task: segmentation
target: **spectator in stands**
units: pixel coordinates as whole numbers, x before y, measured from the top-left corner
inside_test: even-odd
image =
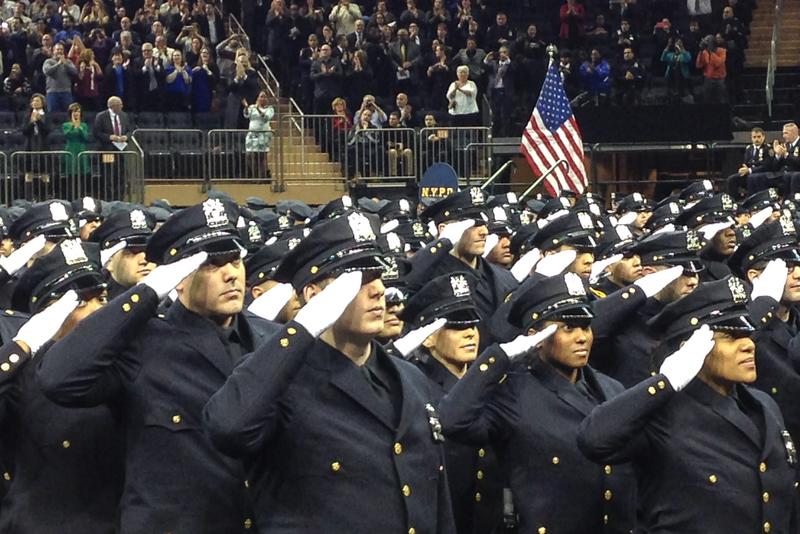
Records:
[[[216,50],[216,58],[222,80],[228,83],[233,79],[236,68],[236,64],[235,60],[240,50],[247,52],[247,46],[244,44],[248,41],[244,37],[234,33],[217,45]]]
[[[156,57],[162,60],[165,68],[171,63],[173,56],[174,49],[168,46],[168,41],[166,35],[161,35],[155,38],[153,52]]]
[[[15,111],[20,110],[28,104],[31,93],[31,85],[26,79],[20,65],[16,63],[11,66],[9,74],[3,81],[3,93],[8,96],[10,100],[11,109]]]
[[[101,84],[104,75],[100,66],[94,57],[94,52],[90,49],[85,49],[81,54],[79,59],[77,80],[75,86],[75,99],[84,109],[95,111],[100,110]]]
[[[81,55],[86,48],[84,44],[81,36],[76,36],[73,40],[71,45],[66,53],[67,59],[73,63],[77,67],[78,67]],[[67,49],[65,46],[65,52]]]
[[[270,123],[274,115],[274,108],[268,105],[268,94],[264,91],[260,91],[254,104],[249,104],[246,99],[241,100],[244,111],[243,116],[248,122],[248,131],[245,141],[245,149],[248,159],[252,178],[271,178],[271,172],[268,165],[268,158],[272,143],[273,135]]]
[[[432,45],[437,42],[445,47],[445,50],[448,56],[452,55],[454,49],[455,39],[451,37],[450,32],[448,26],[444,23],[440,23],[436,28],[436,38],[432,41]]]
[[[364,110],[370,110],[370,118],[372,125],[376,128],[382,128],[388,120],[388,117],[384,110],[378,105],[374,96],[370,94],[366,94],[362,100],[361,107],[356,112],[356,117],[361,117]]]
[[[607,22],[603,13],[597,13],[593,24],[588,27],[585,32],[585,37],[587,45],[594,47],[607,48],[611,43],[611,30],[610,26]]]
[[[516,65],[510,58],[509,48],[505,45],[500,47],[499,52],[491,52],[486,56],[485,63],[489,76],[487,91],[490,100],[493,117],[494,130],[493,135],[502,137],[508,135],[511,126],[514,101],[514,88],[513,81]]]
[[[118,48],[122,53],[125,59],[126,60],[140,57],[141,53],[141,48],[135,44],[131,32],[122,32],[120,38],[120,44]]]
[[[46,77],[43,72],[43,68],[44,62],[52,56],[53,52],[53,37],[49,34],[43,34],[40,40],[41,47],[34,50],[31,63],[31,68],[33,73],[31,81],[32,91],[43,93],[46,91]],[[25,105],[28,104],[26,99]]]
[[[412,94],[416,94],[413,78],[416,76],[416,71],[422,60],[421,49],[416,43],[410,40],[408,30],[404,29],[400,29],[397,33],[397,41],[390,45],[390,58],[396,73],[396,88],[404,92]]]
[[[367,43],[366,38],[366,27],[363,19],[355,21],[353,32],[347,35],[348,45],[349,50],[354,52],[365,48]]]
[[[612,83],[611,76],[611,70],[608,62],[603,58],[599,49],[593,48],[590,55],[590,59],[582,64],[580,68],[580,74],[584,90],[588,93],[595,105],[606,103],[611,90]]]
[[[153,54],[153,44],[145,42],[142,46],[142,57],[134,62],[133,73],[133,82],[135,86],[137,109],[141,111],[161,111],[163,92],[165,80],[165,68],[162,60]],[[107,84],[112,78],[115,82],[115,90],[119,91],[119,67],[122,66],[121,54],[112,54],[112,66],[116,71],[114,76],[110,76],[107,68],[106,77]],[[123,75],[123,90],[125,77]],[[119,59],[115,60],[116,55]]]
[[[106,65],[110,59],[111,53],[115,46],[115,41],[107,36],[105,30],[102,28],[97,28],[90,32],[88,44],[89,48],[93,51],[96,61],[102,67]],[[134,41],[134,45],[138,34],[132,34]]]
[[[416,0],[406,0],[406,9],[401,14],[399,20],[399,25],[402,27],[408,27],[411,23],[415,23],[418,25],[425,25],[426,21],[426,15],[417,5]]]
[[[241,109],[241,103],[243,99],[253,103],[256,99],[259,91],[258,78],[256,72],[252,67],[248,56],[245,52],[237,55],[236,69],[233,80],[228,85],[228,91],[224,123],[226,129],[240,129],[243,125],[243,121]]]
[[[355,30],[355,21],[362,18],[362,13],[359,5],[349,0],[339,0],[330,12],[329,17],[330,22],[334,25],[336,35],[347,35],[351,33]]]
[[[477,47],[477,41],[473,38],[468,38],[466,42],[466,48],[460,50],[453,60],[453,65],[457,67],[460,66],[467,66],[470,79],[479,81],[483,78],[484,70],[483,62],[486,56],[485,51]]]
[[[349,160],[351,168],[348,173],[348,177],[352,177],[356,174],[363,176],[368,176],[379,170],[378,159],[380,151],[380,139],[374,131],[378,129],[372,122],[373,111],[369,108],[364,108],[357,114],[358,120],[351,131],[348,140],[348,148]]]
[[[396,21],[395,15],[388,10],[386,0],[378,0],[375,6],[374,11],[370,17],[369,23],[372,24],[375,22],[376,17],[381,16],[384,20],[387,25]]]
[[[585,8],[575,0],[566,0],[565,4],[560,7],[560,27],[559,36],[562,46],[574,49],[582,44],[585,21]]]
[[[570,52],[566,50],[562,50],[560,54],[559,63],[559,72],[560,72],[567,96],[571,100],[577,97],[581,90],[581,79],[579,73],[579,69],[574,68]]]
[[[24,70],[27,70],[28,57],[27,56],[27,49],[29,38],[27,30],[27,26],[23,26],[23,23],[20,17],[13,17],[10,21],[10,32],[7,38],[5,49],[5,54],[4,63],[10,64],[13,63],[20,63]]]
[[[84,32],[88,33],[91,29],[107,25],[109,21],[109,17],[106,9],[103,0],[88,0],[84,5],[80,20],[80,24]]]
[[[536,24],[529,24],[525,34],[520,35],[516,43],[514,57],[519,66],[515,70],[516,86],[524,89],[519,96],[522,104],[526,111],[532,108],[538,96],[537,88],[542,86],[546,69],[545,57],[547,45],[539,36]]]
[[[172,57],[172,64],[166,67],[165,72],[165,92],[167,109],[175,111],[187,111],[189,107],[189,97],[191,90],[192,79],[190,69],[185,63],[183,59],[183,54],[178,50],[174,50]]]
[[[331,108],[335,116],[332,121],[332,126],[331,153],[336,161],[342,162],[344,158],[343,151],[346,145],[348,136],[350,131],[353,127],[353,120],[348,110],[347,103],[344,98],[338,97],[332,101]]]
[[[700,49],[700,44],[704,36],[701,30],[699,21],[692,19],[689,22],[688,31],[681,36],[685,49],[691,54],[691,58],[696,58]],[[690,67],[690,71],[693,75],[699,72],[693,61]]]
[[[448,107],[448,112],[452,118],[454,126],[477,126],[479,123],[479,109],[477,103],[477,88],[476,83],[469,79],[470,71],[467,66],[461,65],[456,70],[457,80],[451,83],[447,91]]]
[[[340,62],[336,59],[331,57],[331,48],[329,44],[324,44],[320,47],[318,59],[313,62],[311,66],[310,78],[314,85],[314,113],[320,114],[324,114],[328,112],[330,103],[337,97],[342,96],[343,93],[341,85],[342,79],[342,68]]]
[[[366,53],[359,49],[352,54],[352,58],[345,73],[346,85],[348,92],[348,100],[353,103],[362,101],[365,95],[371,92],[374,80],[372,70],[368,62]]]
[[[64,46],[61,42],[57,42],[53,48],[53,56],[45,61],[43,65],[43,72],[46,78],[46,89],[47,107],[52,112],[66,112],[68,107],[72,102],[72,85],[73,81],[77,76],[77,70],[74,64],[67,59],[64,53]]]
[[[63,123],[62,128],[65,140],[65,145],[64,150],[70,154],[65,155],[66,167],[72,176],[83,176],[89,173],[89,161],[85,158],[80,162],[78,156],[81,152],[86,151],[89,138],[89,132],[87,123],[83,121],[83,112],[80,104],[76,102],[69,106],[69,120]]]
[[[451,80],[452,76],[446,51],[444,46],[437,43],[434,47],[434,57],[435,61],[426,70],[428,80],[427,89],[427,105],[431,110],[444,111],[447,107],[446,92]]]
[[[470,19],[468,23],[464,28],[460,35],[461,37],[461,42],[464,43],[464,46],[468,46],[469,39],[474,39],[476,44],[476,48],[481,48],[485,37],[485,32],[482,32],[478,21],[474,19]]]
[[[107,103],[107,109],[100,112],[96,115],[92,130],[93,136],[97,142],[99,150],[110,151],[118,150],[114,143],[126,143],[132,130],[132,124],[127,114],[123,110],[123,102],[119,97],[113,96],[108,98]]]
[[[208,39],[210,46],[215,47],[224,39],[224,32],[223,21],[218,15],[216,6],[210,2],[205,5],[205,16],[198,18],[201,33]]]
[[[426,135],[420,146],[421,153],[420,157],[423,164],[422,168],[426,168],[432,164],[438,162],[447,162],[449,149],[448,130],[436,130],[437,124],[436,117],[432,114],[427,114],[424,119],[425,131]]]
[[[639,37],[632,29],[631,22],[626,19],[622,19],[619,29],[615,33],[615,45],[617,49],[624,51],[624,49],[629,47],[633,48],[634,52],[637,52],[639,48]]]
[[[200,37],[196,36],[191,39],[189,49],[184,52],[184,58],[187,65],[191,68],[193,68],[199,64],[200,55],[205,46],[203,41]]]
[[[258,34],[263,36],[266,47],[266,53],[270,57],[273,68],[278,74],[278,78],[281,80],[285,79],[286,65],[289,59],[289,25],[290,23],[287,10],[283,0],[272,0],[269,10],[266,17],[266,23],[263,32],[259,30]]]
[[[419,47],[421,53],[429,48],[429,42],[424,36],[420,34],[420,26],[416,23],[412,22],[408,27],[409,36],[409,40],[415,44]]]
[[[664,18],[654,25],[653,36],[655,44],[657,50],[666,48],[671,40],[673,40],[673,42],[680,37],[679,32],[673,27],[669,18]],[[659,75],[664,72],[664,66],[654,54],[652,61],[652,67],[651,72]]]
[[[307,37],[307,46],[300,51],[299,55],[297,79],[297,91],[295,94],[299,96],[301,104],[304,110],[314,110],[314,85],[310,79],[311,67],[314,61],[318,60],[319,54],[319,39],[317,35],[313,33]],[[360,96],[352,102],[360,101]]]
[[[708,35],[701,43],[701,48],[696,61],[697,68],[702,70],[704,78],[703,89],[703,100],[705,104],[714,103],[727,103],[727,92],[725,81],[727,75],[726,66],[727,51],[724,47],[719,45],[713,35]]]
[[[386,127],[388,131],[385,134],[387,153],[388,158],[389,176],[415,176],[412,132],[404,128],[400,122],[400,112],[394,111],[389,114],[388,122]],[[402,162],[402,168],[397,164]]]
[[[667,81],[668,93],[669,100],[673,103],[677,103],[688,99],[693,102],[690,67],[691,63],[691,55],[685,48],[682,41],[679,37],[678,39],[670,39],[666,47],[661,54],[661,60],[665,67],[665,77]]]
[[[80,37],[80,32],[74,27],[75,21],[70,17],[65,17],[63,20],[63,29],[54,35],[54,43],[60,43],[67,47],[72,45],[72,42],[75,37]]]
[[[727,5],[723,10],[721,22],[718,33],[727,51],[726,64],[726,82],[730,98],[734,104],[744,99],[744,91],[742,85],[741,76],[744,69],[745,55],[744,51],[747,45],[747,41],[743,25],[734,15],[733,7]]]
[[[410,102],[407,94],[400,92],[395,96],[395,110],[399,116],[399,125],[404,128],[415,128],[417,124],[414,113],[414,109]]]
[[[626,106],[639,105],[646,78],[646,73],[644,67],[635,56],[634,50],[631,46],[624,48],[623,55],[623,60],[616,69],[615,78],[615,84],[617,100],[618,104]]]
[[[706,29],[710,29],[709,27],[711,22],[712,6],[711,0],[687,0],[686,4],[688,15],[702,24]]]
[[[210,111],[213,100],[214,91],[218,85],[220,78],[220,74],[218,69],[208,48],[203,48],[200,53],[199,60],[192,70],[192,89],[191,91],[192,113],[205,113]]]
[[[30,100],[30,112],[22,125],[22,133],[26,140],[25,150],[29,152],[49,151],[48,135],[52,129],[46,111],[46,105],[45,98],[40,94],[34,94]],[[31,187],[35,176],[39,176],[45,184],[49,182],[49,177],[48,169],[42,166],[42,159],[33,155],[25,165],[26,171],[24,177],[26,191]],[[27,191],[26,198],[30,198],[32,193]]]
[[[120,43],[120,36],[123,31],[131,31],[133,39],[136,44],[141,45],[142,41],[141,35],[136,31],[134,31],[132,22],[129,17],[124,17],[120,19],[120,29],[116,30],[112,33],[111,39],[116,43]]]
[[[508,18],[505,12],[500,11],[496,14],[495,23],[487,29],[484,46],[486,50],[498,52],[501,46],[511,46],[516,38],[516,30],[508,24]]]

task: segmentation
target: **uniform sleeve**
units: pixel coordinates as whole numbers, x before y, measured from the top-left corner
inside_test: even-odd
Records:
[[[7,342],[0,349],[0,429],[5,428],[8,415],[13,412],[19,397],[19,390],[17,376],[18,372],[31,360],[31,355],[15,342]]]
[[[302,366],[315,340],[307,330],[297,322],[292,321],[287,324],[237,366],[225,383],[208,401],[203,412],[204,424],[215,446],[224,453],[236,457],[251,454],[257,451],[274,436],[277,430],[280,414],[278,402]]]
[[[159,301],[155,292],[148,287],[140,284],[123,293],[85,319],[65,337],[54,344],[41,359],[37,371],[37,378],[46,396],[54,402],[67,406],[95,406],[107,402],[119,394],[122,387],[122,377],[134,371],[132,354],[138,338],[147,322],[155,315]]]
[[[592,321],[592,328],[595,339],[602,339],[616,335],[618,331],[647,300],[645,292],[633,284],[618,290],[604,298],[596,300],[591,304],[595,317]]]
[[[658,411],[670,401],[675,392],[664,375],[658,375],[640,383],[597,407],[584,419],[579,430],[578,441],[579,449],[591,460],[598,463],[624,463],[646,455],[650,452],[653,434],[661,433],[657,426],[652,424]]]
[[[409,287],[420,287],[430,280],[430,274],[433,270],[434,266],[447,257],[453,246],[449,239],[439,239],[427,244],[414,254],[409,260],[411,267],[411,271],[406,278],[406,282]]]
[[[445,436],[457,442],[474,445],[483,445],[491,441],[502,441],[510,432],[511,422],[517,418],[515,396],[509,392],[510,385],[505,381],[511,362],[498,345],[492,345],[484,351],[472,365],[466,374],[439,403],[440,416]]]

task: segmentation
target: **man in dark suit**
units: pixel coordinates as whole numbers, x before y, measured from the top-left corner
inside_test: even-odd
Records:
[[[160,111],[163,99],[163,91],[165,83],[165,66],[161,57],[155,57],[152,43],[144,43],[142,47],[142,57],[133,61],[134,84],[137,104],[137,111]]]
[[[495,123],[495,130],[494,135],[502,137],[508,132],[511,126],[511,115],[514,105],[514,83],[516,63],[511,60],[508,46],[504,45],[499,48],[499,52],[490,52],[484,60],[489,79],[487,86],[487,92],[490,100]]]
[[[202,409],[209,397],[222,386],[243,355],[252,351],[258,342],[241,313],[245,291],[244,269],[236,224],[240,211],[234,203],[218,199],[209,199],[174,215],[149,238],[145,257],[160,264],[148,277],[84,321],[48,353],[53,357],[41,362],[38,376],[47,397],[64,405],[94,406],[121,403],[126,437],[126,481],[120,505],[120,533],[163,532],[209,534],[248,532],[254,524],[244,463],[218,453],[201,427]],[[156,316],[159,303],[174,287],[179,295],[163,317]]]
[[[420,47],[410,39],[408,30],[404,29],[400,29],[397,33],[397,40],[389,45],[389,53],[391,64],[395,73],[395,77],[396,87],[399,92],[404,92],[413,97],[417,94],[414,82],[417,74],[416,71],[421,63],[422,59],[422,55]]]
[[[381,256],[375,237],[380,235],[378,218],[353,211],[315,225],[310,234],[285,256],[274,278],[293,285],[306,303],[297,316],[239,366],[204,408],[204,422],[211,439],[226,454],[249,458],[254,466],[257,523],[261,532],[317,534],[330,533],[333,524],[352,532],[454,533],[440,429],[431,389],[423,376],[411,363],[390,356],[374,339],[383,329],[384,309]]]
[[[116,96],[112,96],[107,99],[107,109],[97,114],[92,129],[100,151],[119,152],[125,151],[129,136],[133,129],[131,121],[123,110],[123,100]],[[101,178],[101,187],[104,195],[103,200],[116,200],[123,199],[126,193],[126,181],[124,161],[126,154],[109,154],[102,157]]]
[[[773,164],[773,153],[770,146],[766,142],[765,132],[762,128],[756,127],[751,130],[751,138],[752,144],[747,146],[742,164],[736,174],[729,176],[726,182],[726,191],[735,198],[741,198],[740,188],[745,187],[750,180],[752,182],[751,175],[761,175],[770,171]]]
[[[359,19],[354,23],[355,31],[347,35],[348,45],[348,50],[352,52],[362,49],[367,46],[367,37],[365,29],[365,25],[363,19]]]
[[[338,59],[331,57],[331,46],[327,44],[323,44],[319,49],[319,58],[311,63],[310,79],[314,84],[314,113],[321,114],[330,114],[332,101],[343,94],[342,84],[343,74],[342,66]]]

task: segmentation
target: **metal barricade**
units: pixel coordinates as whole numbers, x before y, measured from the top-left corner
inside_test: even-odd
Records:
[[[174,178],[174,164],[172,152],[170,148],[170,130],[166,129],[136,129],[132,135],[137,141],[142,148],[144,155],[144,171],[146,176],[150,179],[158,179],[165,180]]]
[[[293,115],[284,116],[279,128],[280,134],[277,145],[279,153],[282,173],[280,177],[283,183],[299,183],[308,184],[329,182],[333,180],[341,181],[350,165],[349,159],[351,155],[348,149],[348,135],[351,129],[349,121],[334,115]]]
[[[416,131],[411,128],[371,128],[351,131],[347,141],[348,156],[350,164],[348,171],[348,177],[357,177],[362,183],[386,185],[391,182],[404,184],[417,179],[416,159],[418,152]]]
[[[418,134],[419,164],[419,176],[423,175],[426,169],[433,164],[443,162],[453,166],[462,185],[479,185],[490,173],[491,151],[487,143],[490,139],[490,127],[434,127],[421,129]]]
[[[143,157],[136,144],[129,143],[125,151],[84,151],[79,154],[73,166],[74,171],[71,182],[73,194],[62,198],[78,198],[84,196],[90,196],[108,201],[113,200],[123,200],[131,202],[144,202],[144,178]]]
[[[74,158],[69,152],[61,151],[18,151],[11,154],[9,167],[5,186],[6,202],[16,199],[24,199],[32,201],[41,201],[53,198],[77,198],[72,181],[72,165]]]
[[[142,148],[144,153],[144,171],[148,179],[161,180],[196,180],[205,178],[205,163],[206,137],[203,131],[198,129],[138,129],[133,132],[133,136]]]
[[[207,135],[207,177],[209,182],[220,181],[249,181],[259,183],[270,183],[275,159],[272,145],[274,138],[274,133],[270,131],[219,129],[209,131]]]

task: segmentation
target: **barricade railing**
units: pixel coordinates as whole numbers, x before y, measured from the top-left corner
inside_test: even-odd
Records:
[[[487,127],[435,127],[421,129],[418,134],[418,175],[422,176],[427,168],[433,164],[443,162],[453,166],[462,185],[480,185],[491,173],[490,169],[491,161],[491,150],[488,144],[491,134],[491,129]]]
[[[144,172],[148,179],[159,180],[195,180],[206,177],[205,155],[207,146],[206,135],[201,129],[144,129],[140,128],[134,131],[132,136],[144,150]]]
[[[272,182],[273,155],[272,146],[273,132],[266,130],[262,131],[250,130],[217,129],[209,131],[207,135],[207,157],[206,161],[207,181],[211,183],[222,181],[248,181],[267,184]]]
[[[143,186],[139,186],[143,176],[143,162],[140,153],[126,148],[125,151],[112,152],[108,151],[84,151],[79,154],[73,166],[73,172],[74,195],[61,198],[76,198],[87,196],[108,200],[124,200],[134,202],[143,202]]]
[[[411,128],[370,128],[365,129],[352,130],[348,136],[347,145],[347,150],[352,155],[349,159],[348,177],[357,179],[362,183],[368,185],[387,185],[392,182],[403,185],[417,180],[416,158],[419,152],[416,131]]]
[[[10,162],[9,177],[6,183],[6,200],[21,198],[33,201],[39,201],[51,198],[76,198],[70,181],[72,175],[66,158],[72,158],[71,153],[61,150],[52,151],[21,151],[13,152],[10,156]]]
[[[281,177],[282,183],[326,183],[333,180],[341,181],[350,166],[349,160],[353,155],[348,148],[348,138],[350,130],[350,122],[344,118],[334,115],[298,115],[290,114],[283,117],[280,129],[281,135],[277,141],[282,173]]]

